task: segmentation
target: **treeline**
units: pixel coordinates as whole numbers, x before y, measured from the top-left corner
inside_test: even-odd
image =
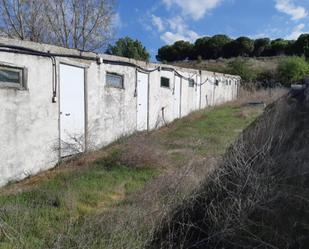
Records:
[[[162,62],[164,61],[169,62],[187,60],[202,60],[224,58],[230,58],[242,56],[243,57],[267,57],[283,55],[293,55],[309,57],[309,34],[303,34],[296,40],[290,40],[280,39],[272,40],[268,38],[262,38],[254,40],[247,37],[240,37],[236,39],[232,39],[226,35],[219,34],[212,37],[203,37],[196,40],[194,44],[186,41],[178,41],[171,45],[162,46],[158,51],[157,60]]]

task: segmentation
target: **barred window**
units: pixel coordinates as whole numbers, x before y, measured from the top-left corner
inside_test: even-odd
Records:
[[[161,87],[170,88],[170,79],[165,77],[161,77]]]
[[[121,75],[113,73],[107,73],[106,76],[106,85],[110,87],[120,88],[123,89],[124,87],[124,77]]]

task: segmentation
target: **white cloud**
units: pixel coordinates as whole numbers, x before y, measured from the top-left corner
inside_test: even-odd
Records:
[[[152,24],[157,28],[159,32],[163,32],[165,29],[164,20],[163,22],[162,18],[154,15],[152,15]]]
[[[276,9],[281,12],[287,14],[291,16],[292,20],[297,20],[302,19],[308,16],[308,13],[305,8],[300,6],[296,6],[293,1],[294,0],[276,0]]]
[[[170,44],[171,44],[179,40],[191,41],[191,42],[196,40],[199,36],[197,33],[192,30],[189,29],[187,25],[181,17],[178,16],[173,18],[164,20],[167,24],[168,31],[164,32],[160,37],[165,43]]]
[[[217,7],[222,0],[163,0],[163,1],[168,8],[171,8],[174,4],[182,9],[183,14],[189,16],[195,20],[198,20],[202,18],[209,11]]]
[[[199,36],[198,34],[193,31],[191,31],[188,33],[184,35],[184,34],[177,33],[173,33],[169,31],[161,35],[161,39],[166,43],[168,44],[172,44],[176,42],[177,41],[183,40],[186,41],[190,41],[192,42],[196,40]]]
[[[295,27],[290,35],[286,37],[287,39],[296,40],[301,34],[306,33],[308,33],[304,31],[305,26],[306,25],[302,23],[300,24]]]
[[[120,15],[118,12],[114,14],[112,18],[112,22],[115,28],[118,29],[122,28],[123,27],[123,23],[121,19]]]

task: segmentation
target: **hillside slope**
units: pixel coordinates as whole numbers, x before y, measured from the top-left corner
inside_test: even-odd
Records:
[[[168,215],[157,231],[148,248],[220,248],[230,249],[261,248],[300,249],[309,248],[309,88],[306,92],[292,93],[268,107],[264,115],[244,132],[230,149],[226,155],[221,165],[188,200]]]
[[[174,62],[173,64],[180,67],[191,68],[195,68],[195,69],[212,71],[217,72],[224,73],[227,71],[228,67],[228,63],[234,60],[235,60],[235,58],[229,59],[220,58],[216,60],[191,61],[182,61]],[[247,61],[250,66],[250,68],[255,70],[259,72],[264,71],[276,71],[280,61],[285,56],[278,56],[274,57],[270,57],[250,58],[242,58]]]

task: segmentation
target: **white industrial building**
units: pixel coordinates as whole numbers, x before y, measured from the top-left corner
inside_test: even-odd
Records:
[[[153,130],[176,119],[183,117],[196,110],[230,101],[236,98],[240,80],[238,76],[226,75],[205,71],[200,71],[175,67],[163,64],[154,64],[102,54],[90,53],[43,44],[0,38],[0,186],[10,181],[19,180],[44,170],[52,168],[64,157],[103,147],[121,137],[139,131]]]

